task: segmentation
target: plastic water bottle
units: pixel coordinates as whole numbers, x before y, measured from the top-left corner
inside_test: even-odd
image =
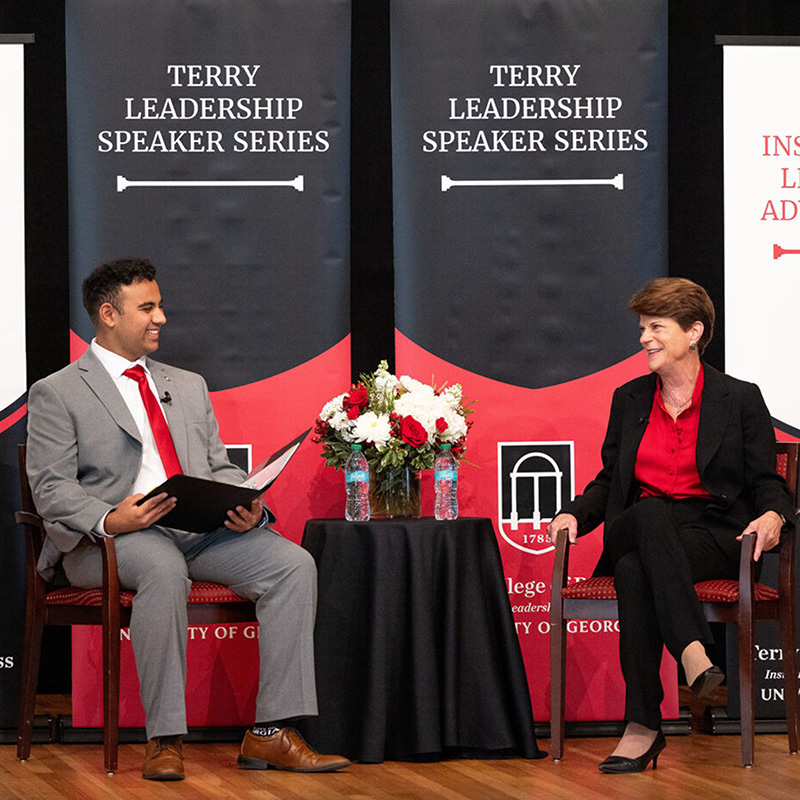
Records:
[[[345,518],[349,521],[366,521],[370,520],[369,485],[369,467],[360,444],[353,444],[344,469],[346,485],[346,501]]]
[[[455,457],[451,451],[451,444],[443,444],[434,464],[435,506],[435,519],[440,520],[455,520],[458,516],[457,486],[458,480],[458,465]]]

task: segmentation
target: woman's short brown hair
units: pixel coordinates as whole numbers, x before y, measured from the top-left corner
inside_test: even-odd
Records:
[[[698,320],[704,325],[704,331],[698,343],[698,350],[701,355],[713,336],[715,313],[713,303],[704,288],[688,279],[671,277],[654,279],[629,299],[628,308],[638,315],[670,318],[675,320],[685,332]]]

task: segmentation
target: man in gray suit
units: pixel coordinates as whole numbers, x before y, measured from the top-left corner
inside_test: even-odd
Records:
[[[141,498],[175,471],[227,483],[240,483],[246,475],[228,461],[204,380],[198,375],[151,361],[166,321],[152,263],[139,259],[124,259],[99,266],[83,283],[83,300],[97,333],[84,357],[30,387],[28,409],[28,472],[37,509],[44,519],[48,533],[39,565],[40,572],[49,579],[60,562],[71,585],[92,589],[102,584],[101,555],[94,543],[102,536],[115,536],[121,586],[135,592],[130,628],[146,719],[148,741],[142,777],[155,780],[176,780],[184,778],[181,736],[186,733],[185,690],[187,625],[186,601],[192,580],[221,583],[254,602],[259,623],[260,680],[256,706],[256,725],[246,733],[237,764],[245,768],[324,772],[348,766],[346,758],[317,754],[289,724],[291,720],[317,714],[313,656],[313,632],[316,604],[316,571],[311,555],[267,527],[275,519],[259,498],[248,507],[231,508],[223,528],[207,534],[194,534],[159,526],[158,521],[174,507],[177,500],[162,493],[138,505]]]

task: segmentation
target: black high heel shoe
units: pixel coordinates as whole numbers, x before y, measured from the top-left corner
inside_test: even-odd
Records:
[[[657,769],[657,762],[659,755],[667,745],[663,733],[659,728],[656,737],[648,750],[641,756],[633,758],[611,755],[598,765],[598,769],[602,772],[612,774],[643,772],[652,759],[653,769]]]
[[[697,676],[690,687],[692,692],[698,700],[709,700],[715,689],[724,681],[724,675],[721,669],[717,665],[713,665]]]

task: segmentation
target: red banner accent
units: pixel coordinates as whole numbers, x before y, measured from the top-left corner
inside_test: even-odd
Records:
[[[8,429],[25,416],[27,412],[27,402],[15,411],[10,414],[5,418],[0,420],[0,433]]]

